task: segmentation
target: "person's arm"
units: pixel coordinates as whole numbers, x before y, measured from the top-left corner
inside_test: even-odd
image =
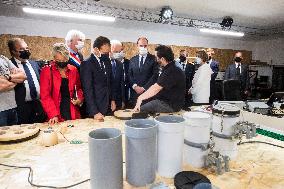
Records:
[[[50,67],[45,67],[44,69],[43,67],[40,77],[40,100],[43,108],[46,113],[49,120],[59,116],[60,114],[60,112],[58,112],[54,101],[52,97],[52,91],[54,88],[51,77],[51,72]],[[54,77],[53,79],[55,79]]]
[[[72,103],[75,105],[81,106],[83,104],[84,98],[82,88],[79,74],[77,70],[78,69],[74,70],[75,73],[74,74],[76,78],[76,82],[75,86],[76,84],[77,99],[72,99]]]
[[[129,81],[130,85],[130,86],[132,89],[134,85],[137,85],[137,83],[134,77],[134,69],[133,71],[134,67],[134,62],[133,61],[134,57],[132,60],[130,60],[128,72]]]
[[[143,101],[148,99],[154,96],[160,92],[163,88],[159,85],[156,83],[153,85],[146,91],[138,97],[135,108],[134,107],[133,111],[140,111],[140,107]]]
[[[11,73],[13,74],[10,74],[11,78],[11,82],[18,83],[23,83],[27,78],[24,72],[23,72],[18,69],[16,69],[18,70]]]
[[[16,86],[16,84],[7,80],[7,79],[2,76],[0,78],[0,92],[3,92],[11,90]]]
[[[156,83],[159,73],[159,66],[157,62],[155,61],[154,61],[152,69],[152,75],[151,77],[145,85],[143,86],[142,87],[146,90],[154,84]]]

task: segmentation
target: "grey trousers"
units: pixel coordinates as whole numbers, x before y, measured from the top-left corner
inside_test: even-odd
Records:
[[[147,113],[170,113],[175,111],[165,102],[160,100],[155,99],[157,100],[153,100],[141,106],[140,111],[140,112]]]

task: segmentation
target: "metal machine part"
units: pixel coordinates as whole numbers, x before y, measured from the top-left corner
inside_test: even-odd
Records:
[[[208,168],[214,169],[217,174],[220,175],[224,173],[225,172],[229,172],[230,170],[229,166],[229,162],[230,158],[228,156],[224,156],[222,155],[218,152],[211,150],[207,156],[205,158],[205,167]]]

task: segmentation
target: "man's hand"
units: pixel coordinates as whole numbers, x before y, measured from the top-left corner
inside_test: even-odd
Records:
[[[136,112],[140,112],[140,108],[142,103],[142,100],[138,97],[136,104],[136,105],[132,111]]]
[[[146,90],[142,87],[138,86],[137,85],[134,89],[137,94],[141,94]]]
[[[103,121],[104,120],[104,116],[100,113],[98,113],[94,115],[94,119],[99,121]]]
[[[116,104],[114,100],[112,100],[111,103],[111,110],[114,111],[116,110]]]
[[[74,104],[76,106],[80,106],[82,103],[82,101],[78,98],[76,99],[71,99],[72,104]]]
[[[10,70],[11,75],[12,74],[16,74],[21,72],[24,73],[21,69],[17,68],[14,68]]]
[[[58,123],[59,121],[58,117],[56,116],[52,118],[47,122],[52,125]]]

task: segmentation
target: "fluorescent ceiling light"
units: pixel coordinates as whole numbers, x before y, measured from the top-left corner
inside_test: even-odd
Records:
[[[60,11],[44,9],[41,9],[24,7],[23,10],[24,12],[34,14],[46,15],[62,17],[66,17],[78,19],[82,19],[93,20],[102,21],[113,22],[115,21],[115,17],[105,16],[96,15],[90,14],[79,13]]]
[[[209,33],[222,35],[226,35],[239,37],[243,37],[244,35],[244,33],[242,32],[226,31],[222,30],[210,29],[205,28],[201,28],[200,31],[200,32]]]

